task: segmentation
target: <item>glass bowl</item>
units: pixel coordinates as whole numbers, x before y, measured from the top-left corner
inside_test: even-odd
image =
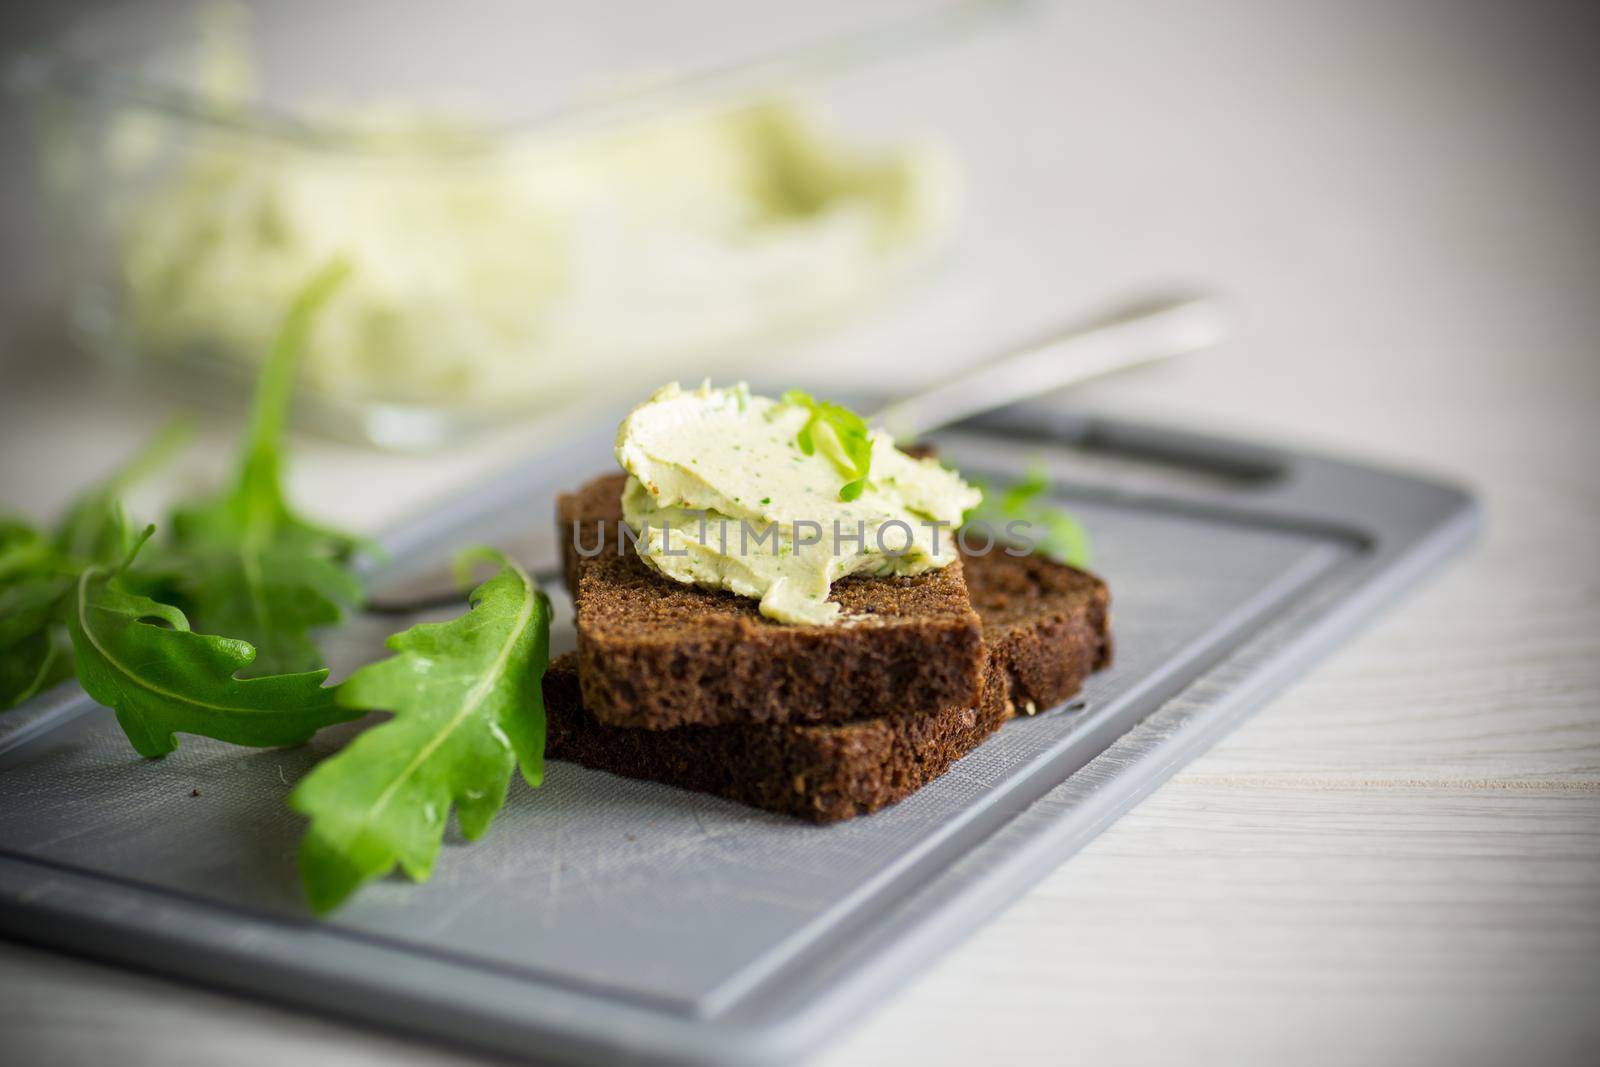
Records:
[[[953,220],[955,173],[936,141],[916,138],[869,149],[826,130],[804,98],[815,80],[957,34],[1011,4],[902,2],[883,5],[597,5],[574,26],[531,4],[477,4],[469,21],[436,4],[208,6],[185,11],[125,9],[76,28],[57,47],[18,60],[8,82],[35,100],[42,186],[63,268],[73,333],[105,359],[215,394],[249,382],[279,318],[299,287],[335,256],[350,262],[351,275],[317,322],[305,357],[301,414],[316,428],[396,448],[429,448],[486,425],[706,373],[789,333],[833,322],[936,249]]]

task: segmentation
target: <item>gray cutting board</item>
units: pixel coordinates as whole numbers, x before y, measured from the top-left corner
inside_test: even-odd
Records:
[[[1388,600],[1471,538],[1477,516],[1470,496],[1450,486],[1313,456],[1034,409],[1020,409],[938,435],[941,452],[967,472],[1002,481],[1041,461],[1058,477],[1058,495],[1084,520],[1112,595],[1117,661],[1069,705],[1012,722],[938,781],[895,808],[839,826],[815,827],[708,797],[556,763],[536,793],[515,782],[508,806],[482,842],[447,844],[432,882],[379,881],[327,922],[310,918],[299,897],[293,858],[303,823],[283,803],[294,782],[360,724],[329,731],[302,749],[251,751],[190,737],[164,761],[138,759],[108,714],[68,686],[0,719],[0,932],[134,966],[505,1053],[610,1063],[631,1058],[738,1064],[790,1059],[812,1050],[926,960],[1017,895],[1210,744]],[[388,536],[392,562],[372,578],[377,591],[426,586],[452,550],[467,542],[498,542],[537,567],[553,564],[552,495],[609,466],[610,425]],[[362,620],[329,640],[335,663],[360,663],[402,619]],[[570,613],[559,589],[555,649],[571,645]]]

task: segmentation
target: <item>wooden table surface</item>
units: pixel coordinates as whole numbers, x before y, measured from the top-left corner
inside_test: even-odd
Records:
[[[845,378],[888,382],[983,349],[1001,335],[1162,278],[1196,279],[1233,293],[1247,316],[1237,338],[1215,352],[1078,391],[1075,404],[1321,448],[1456,477],[1482,494],[1487,528],[1473,553],[1427,584],[820,1055],[823,1064],[1189,1061],[1439,1064],[1582,1062],[1600,1040],[1600,206],[1600,124],[1594,123],[1593,17],[1573,8],[1453,4],[1278,4],[1264,0],[1213,5],[1074,5],[1045,12],[1022,34],[970,46],[974,76],[956,85],[913,64],[856,117],[889,130],[915,98],[940,116],[968,171],[968,231],[946,265],[851,331],[784,354]],[[26,1049],[26,1063],[447,1064],[475,1062],[460,1053],[4,943],[0,947],[0,1060]],[[12,343],[0,411],[0,499],[42,514],[162,417],[162,409]],[[302,445],[294,489],[329,518],[373,526],[496,466],[528,437],[514,435],[439,457],[401,461],[323,442]],[[176,477],[196,478],[216,464],[203,448]]]

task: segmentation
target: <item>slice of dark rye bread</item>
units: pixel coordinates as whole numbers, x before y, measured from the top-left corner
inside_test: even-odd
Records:
[[[577,655],[569,653],[551,662],[544,679],[548,756],[631,777],[653,780],[820,822],[832,822],[868,813],[903,799],[944,772],[1015,713],[1053,706],[1077,692],[1088,674],[1109,662],[1108,597],[1104,584],[1089,574],[1035,557],[1016,557],[999,552],[965,559],[973,601],[982,620],[986,659],[982,695],[976,706],[897,714],[830,725],[766,724],[734,726],[686,726],[664,731],[602,726],[582,705]]]
[[[763,617],[754,599],[678,583],[653,571],[630,550],[619,551],[617,528],[624,475],[604,476],[557,501],[557,527],[576,610],[578,671],[584,706],[605,725],[663,730],[679,726],[843,721],[917,709],[970,708],[978,704],[984,663],[980,623],[968,596],[961,561],[916,577],[848,578],[835,583],[830,598],[856,620],[830,626],[786,625]],[[578,546],[602,549],[590,559],[579,554]]]
[[[982,623],[983,641],[992,663],[997,661],[1008,685],[1007,695],[1018,713],[1029,714],[1060,704],[1078,691],[1088,675],[1110,666],[1113,653],[1108,590],[1104,582],[1087,572],[1034,555],[1014,556],[998,547],[986,554],[964,556],[970,597]]]

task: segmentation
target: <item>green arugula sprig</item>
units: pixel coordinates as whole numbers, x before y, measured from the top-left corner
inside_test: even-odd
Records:
[[[78,572],[87,566],[118,562],[131,547],[122,517],[120,495],[163,463],[188,433],[185,422],[170,423],[118,470],[72,503],[53,538],[20,521],[0,522],[0,712],[16,706],[69,677],[72,669],[66,626],[69,596]]]
[[[60,622],[65,598],[73,582],[70,574],[60,569],[53,555],[25,570],[14,571],[0,586],[0,711],[15,707],[66,678],[71,672]]]
[[[151,543],[154,525],[130,537],[121,509],[122,494],[172,450],[180,431],[170,427],[129,463],[77,501],[53,538],[20,522],[0,522],[0,710],[15,705],[75,671],[88,695],[112,710],[136,751],[151,758],[172,752],[182,732],[255,747],[301,744],[325,726],[359,717],[371,709],[392,711],[394,719],[365,732],[305,778],[290,798],[293,807],[311,818],[300,860],[308,897],[319,912],[333,908],[365,881],[399,866],[415,880],[429,877],[452,805],[467,839],[481,837],[506,799],[514,768],[534,787],[542,780],[545,719],[540,684],[548,653],[549,603],[524,569],[490,549],[469,550],[460,565],[489,558],[500,570],[470,594],[470,610],[452,622],[418,625],[389,639],[394,656],[356,671],[340,688],[332,689],[309,633],[360,603],[361,589],[348,565],[360,543],[300,518],[289,506],[282,491],[282,440],[296,367],[317,313],[348,273],[338,262],[316,276],[291,307],[261,375],[251,424],[234,479],[224,493],[175,511],[167,544]]]
[[[849,479],[840,489],[839,499],[848,502],[859,498],[865,487],[870,472],[872,449],[868,425],[862,417],[842,406],[828,401],[818,401],[809,394],[799,390],[789,390],[781,396],[784,403],[805,408],[810,412],[809,417],[797,435],[796,442],[804,455],[813,455],[816,449],[815,430],[821,424],[831,429],[839,447],[832,457]]]
[[[1087,532],[1078,520],[1065,510],[1051,506],[1041,499],[1050,489],[1050,480],[1042,465],[1030,468],[1024,479],[998,492],[976,479],[967,479],[984,494],[979,505],[964,516],[964,523],[982,522],[1002,534],[1008,523],[1021,521],[1028,525],[1035,552],[1056,562],[1078,567],[1087,566],[1090,555],[1090,544]]]
[[[132,547],[130,532],[123,516],[122,499],[130,489],[166,465],[188,441],[193,431],[191,420],[178,418],[167,423],[123,465],[79,497],[69,508],[58,528],[55,540],[59,550],[77,567],[93,564],[114,564],[126,559]]]
[[[0,652],[0,712],[15,707],[71,676],[71,659],[65,644],[54,628],[41,628],[27,634]]]
[[[0,525],[0,649],[8,648],[39,630],[48,627],[57,613],[58,604],[71,583],[71,568],[50,540],[22,522],[10,521]]]
[[[71,570],[54,543],[40,532],[19,521],[0,522],[0,712],[15,707],[58,682],[71,673],[60,624],[62,605],[72,582]]]
[[[152,525],[135,541],[126,559],[115,569],[96,564],[83,570],[76,583],[69,621],[77,675],[89,696],[112,710],[135,750],[145,757],[163,756],[177,748],[176,732],[198,734],[240,745],[267,747],[301,744],[323,727],[359,715],[335,704],[334,690],[322,686],[328,669],[248,679],[237,677],[256,657],[256,649],[243,640],[192,632],[183,611],[126,589],[120,580],[155,529]]]
[[[248,641],[258,649],[249,674],[297,673],[317,667],[322,659],[310,636],[311,629],[336,623],[363,599],[361,585],[346,564],[358,545],[354,539],[303,520],[287,505],[282,488],[282,439],[300,356],[317,314],[347,277],[349,266],[337,260],[319,272],[298,295],[285,318],[259,380],[250,427],[232,485],[212,500],[177,510],[173,515],[170,557],[179,564],[171,577],[195,625],[204,632],[224,634]]]
[[[71,511],[62,537],[92,551],[79,576],[68,621],[78,678],[91,697],[111,708],[135,749],[149,758],[175,749],[177,733],[192,733],[240,745],[263,747],[302,743],[324,726],[356,717],[337,704],[309,629],[339,620],[343,605],[359,603],[361,588],[347,565],[355,540],[305,522],[290,510],[281,488],[282,440],[296,370],[317,313],[345,278],[349,268],[338,260],[314,275],[289,308],[261,372],[249,430],[233,484],[210,501],[174,510],[171,539],[145,569],[134,565],[154,526],[130,545],[117,499],[128,478],[115,476]],[[106,555],[127,545],[116,567],[106,563]]]
[[[359,669],[340,688],[338,700],[344,708],[389,710],[396,717],[361,734],[338,754],[320,763],[294,790],[290,806],[312,820],[299,854],[302,879],[313,908],[324,912],[336,906],[364,881],[400,866],[413,881],[427,880],[436,859],[452,803],[463,835],[469,840],[480,838],[505,802],[514,766],[534,788],[542,782],[545,717],[540,684],[548,652],[549,605],[524,568],[495,551],[475,548],[466,557],[496,561],[500,571],[473,591],[468,613],[448,622],[419,624],[389,639],[394,656]]]
[[[226,716],[236,710],[225,704],[207,713],[208,698],[186,699],[207,689],[206,675],[230,660],[228,674],[305,676],[323,665],[307,631],[339,620],[343,607],[360,602],[361,588],[347,565],[356,541],[302,520],[288,507],[281,489],[282,436],[295,373],[315,316],[349,271],[337,261],[313,277],[289,310],[262,371],[249,432],[232,486],[211,501],[176,509],[169,544],[151,544],[140,559],[123,517],[121,496],[165,460],[188,433],[184,423],[169,425],[123,467],[78,498],[51,539],[18,522],[0,526],[0,708],[13,707],[66,677],[74,664],[87,690],[110,705],[110,694],[140,694],[137,713],[115,706],[135,748],[148,756],[172,750],[172,730],[203,734],[244,744],[282,744],[280,736],[303,741],[313,720],[326,724],[350,716],[330,715],[331,691],[314,695],[300,685],[260,686],[248,692],[285,699],[280,711],[301,724],[284,730],[241,729]],[[104,625],[137,606],[145,615],[125,621],[140,656],[107,656],[108,645],[97,649],[90,617]],[[231,644],[210,646],[216,654],[206,663],[196,658],[197,641],[175,635],[193,630]],[[148,652],[167,674],[158,685],[138,673]],[[165,737],[138,723],[175,723]],[[69,635],[75,652],[70,664],[64,648]]]

